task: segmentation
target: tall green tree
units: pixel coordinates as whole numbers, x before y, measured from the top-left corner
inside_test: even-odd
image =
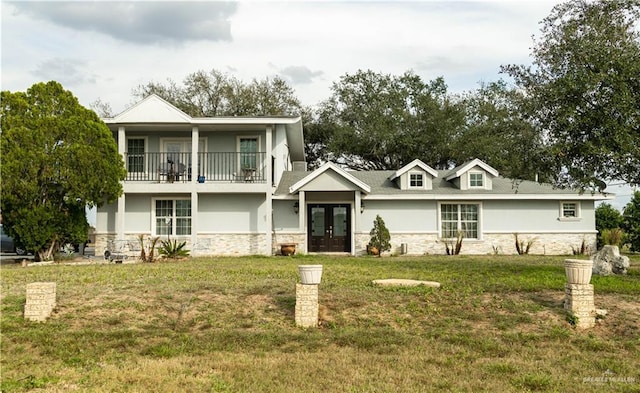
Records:
[[[623,209],[623,221],[622,226],[627,234],[627,239],[631,245],[631,250],[633,251],[640,252],[640,191],[635,191],[631,200]]]
[[[2,133],[0,137],[2,192],[1,208],[4,227],[11,236],[29,251],[36,253],[36,259],[49,259],[54,251],[64,242],[84,242],[87,238],[88,226],[86,218],[85,207],[99,206],[105,202],[113,202],[122,192],[121,180],[125,177],[124,161],[118,153],[116,143],[110,131],[94,112],[81,106],[76,97],[55,81],[34,85],[25,92],[2,91],[0,109]]]
[[[557,185],[596,189],[602,188],[605,180],[616,179],[635,184],[640,184],[640,90],[640,33],[638,27],[640,4],[638,0],[571,0],[554,7],[549,16],[544,19],[540,37],[532,47],[533,66],[515,65],[503,66],[502,70],[512,76],[528,98],[528,111],[536,125],[542,129],[548,147],[546,167]]]
[[[447,95],[447,86],[441,77],[427,83],[410,71],[398,76],[360,70],[354,74],[346,74],[333,84],[331,97],[320,105],[316,131],[330,138],[327,145],[335,160],[355,169],[367,170],[376,169],[396,169],[416,158],[439,168],[446,168],[452,165],[452,148],[456,137],[464,121],[464,113],[459,105]]]
[[[181,85],[169,79],[166,83],[151,82],[139,86],[132,91],[135,98],[143,98],[153,93],[158,95],[186,113],[195,117],[238,116],[301,115],[302,106],[296,96],[294,91],[285,80],[277,76],[261,80],[253,79],[250,83],[246,83],[228,74],[213,69],[208,72],[200,70],[186,76]]]
[[[465,126],[462,133],[458,136],[453,154],[456,162],[460,163],[478,158],[499,170],[500,174],[506,177],[517,179],[535,180],[540,173],[544,155],[542,136],[537,129],[523,114],[522,109],[524,98],[522,92],[508,87],[504,81],[500,81],[481,84],[479,88],[463,95],[461,101],[463,107],[465,111]]]

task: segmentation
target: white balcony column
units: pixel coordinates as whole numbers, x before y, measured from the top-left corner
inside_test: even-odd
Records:
[[[361,192],[357,190],[354,193],[354,202],[352,212],[352,222],[351,245],[352,254],[355,255],[356,245],[355,233],[360,231],[361,221],[361,203],[362,205]]]
[[[307,217],[306,208],[306,196],[305,191],[299,191],[298,196],[298,200],[299,232],[305,234],[306,232],[306,215]],[[308,247],[306,239],[304,245],[299,252],[306,253]]]
[[[118,147],[118,152],[123,158],[125,165],[125,169],[126,167],[128,171],[128,161],[126,157],[125,158],[126,146],[126,138],[125,127],[123,126],[119,126],[118,129],[117,141]]]
[[[117,199],[117,207],[115,227],[116,231],[116,240],[124,240],[125,220],[125,195],[124,193]],[[119,126],[118,129],[117,139],[118,147],[118,153],[122,156],[125,161],[125,167],[129,166],[128,165],[127,160],[124,156],[126,151],[126,134],[124,126]]]
[[[198,151],[199,143],[199,130],[197,126],[192,126],[192,143],[191,150],[192,154],[191,159],[191,182],[196,183],[198,180],[198,175],[200,175],[198,165],[198,153],[201,153]]]
[[[125,195],[124,193],[117,199],[116,225],[116,240],[121,241],[125,239]]]
[[[267,255],[273,255],[273,239],[272,235],[273,231],[273,206],[272,197],[273,191],[271,181],[271,161],[272,139],[272,127],[268,125],[266,129],[265,154],[263,168],[263,174],[265,177],[266,214],[265,216],[266,220],[265,224],[266,232],[266,243]]]
[[[194,247],[199,239],[197,237],[198,233],[198,200],[199,200],[197,191],[191,191],[191,246],[192,254],[195,252]]]

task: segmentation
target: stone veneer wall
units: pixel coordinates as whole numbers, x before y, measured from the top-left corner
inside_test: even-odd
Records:
[[[530,250],[529,254],[554,255],[571,255],[574,249],[580,249],[583,240],[592,253],[596,248],[596,233],[518,233],[518,239],[525,242],[535,238]],[[401,254],[401,243],[407,243],[407,255],[442,254],[447,254],[444,242],[438,239],[437,233],[429,233],[414,234],[408,233],[391,233],[391,243],[392,247],[390,254]],[[515,238],[513,233],[498,234],[494,233],[485,233],[482,240],[476,240],[464,239],[462,245],[461,254],[473,254],[477,255],[490,254],[517,254],[515,246]],[[356,238],[356,255],[362,255],[366,253],[366,248],[371,236],[367,233],[357,233]]]
[[[266,235],[261,233],[260,234],[240,233],[225,233],[223,234],[208,234],[198,235],[196,244],[194,246],[189,239],[186,246],[192,256],[216,255],[223,256],[258,255],[263,255],[266,248]],[[122,252],[134,258],[140,256],[140,248],[138,235],[126,235],[126,238],[118,243],[116,252]],[[96,256],[103,255],[105,249],[108,247],[109,241],[115,241],[116,234],[96,234],[96,239],[95,252]],[[147,239],[150,235],[145,235],[145,244]],[[166,240],[164,236],[160,240]]]
[[[274,255],[280,255],[280,244],[296,244],[296,253],[305,253],[308,251],[305,249],[306,239],[306,233],[286,233],[283,232],[279,233],[274,233],[272,237],[272,244],[273,248],[272,253]]]

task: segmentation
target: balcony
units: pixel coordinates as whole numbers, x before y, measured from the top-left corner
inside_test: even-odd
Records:
[[[165,183],[184,182],[190,182],[199,179],[208,182],[247,182],[264,183],[266,170],[265,159],[266,153],[262,152],[242,153],[233,152],[197,153],[198,163],[198,168],[194,171],[192,167],[192,153],[162,153],[123,154],[127,171],[126,182],[135,182]]]

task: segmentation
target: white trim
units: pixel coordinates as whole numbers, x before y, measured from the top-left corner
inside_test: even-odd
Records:
[[[407,189],[413,190],[420,189],[426,189],[426,182],[425,173],[421,171],[418,171],[412,170],[407,173]],[[421,186],[412,186],[411,183],[411,176],[413,175],[420,175],[421,180],[422,184]]]
[[[495,177],[498,177],[499,173],[497,170],[477,158],[461,166],[456,172],[451,174],[444,179],[449,181],[455,178],[459,178],[460,176],[474,167],[477,166],[481,168],[487,172]]]
[[[317,169],[293,185],[289,189],[289,193],[292,194],[296,193],[299,189],[318,177],[325,172],[330,169],[332,170],[356,186],[362,191],[368,194],[371,190],[370,186],[350,174],[346,171],[335,164],[330,162],[327,162]]]
[[[486,189],[487,184],[486,173],[482,171],[472,170],[471,170],[467,172],[467,179],[468,189]],[[472,173],[474,175],[481,175],[481,180],[482,184],[480,186],[476,186],[472,185],[471,178]]]
[[[582,221],[581,207],[581,203],[576,200],[559,200],[559,212],[558,221]],[[575,204],[575,216],[564,216],[564,209],[563,205],[566,204]]]
[[[432,175],[433,179],[438,177],[438,172],[425,163],[418,159],[416,159],[411,162],[398,170],[388,180],[394,180],[399,177],[403,174],[410,170],[414,169],[416,167],[420,168],[426,172]]]
[[[494,230],[492,231],[484,231],[484,234],[508,234],[512,235],[517,232],[519,236],[520,235],[526,235],[547,234],[596,234],[599,232],[596,230],[544,230],[528,231],[524,232],[520,231],[504,231]]]
[[[182,197],[173,196],[151,197],[151,232],[152,236],[166,236],[164,235],[158,235],[156,229],[156,200],[162,200],[164,201],[169,200],[173,201],[182,200],[187,200],[191,202],[191,195],[186,196]],[[172,232],[174,232],[170,236],[173,238],[180,238],[178,239],[186,238],[190,239],[194,232],[194,226],[193,217],[194,213],[193,206],[191,206],[191,227],[189,235],[177,235],[174,231],[177,219],[172,220]],[[172,217],[176,219],[175,214],[176,205],[174,202],[173,207]]]
[[[437,209],[437,235],[439,240],[448,240],[453,238],[442,238],[442,233],[441,205],[446,204],[454,204],[458,205],[463,204],[474,205],[478,205],[478,230],[477,228],[478,238],[463,238],[467,240],[483,241],[483,232],[482,228],[483,218],[483,205],[482,201],[456,201],[444,200],[438,202]],[[460,215],[460,211],[458,209],[458,216]],[[458,224],[460,221],[458,218]]]
[[[125,143],[125,152],[127,155],[127,161],[129,156],[128,145],[129,140],[144,140],[144,151],[143,155],[144,161],[144,172],[133,172],[128,169],[128,161],[125,163],[127,167],[127,173],[152,173],[149,171],[148,158],[148,152],[149,154],[148,148],[149,144],[148,143],[148,136],[127,136]]]
[[[570,199],[575,201],[582,200],[611,200],[615,199],[615,194],[598,195],[557,194],[481,194],[436,194],[430,193],[428,194],[393,194],[389,195],[375,194],[366,195],[362,200],[457,200],[515,200],[566,200]]]

